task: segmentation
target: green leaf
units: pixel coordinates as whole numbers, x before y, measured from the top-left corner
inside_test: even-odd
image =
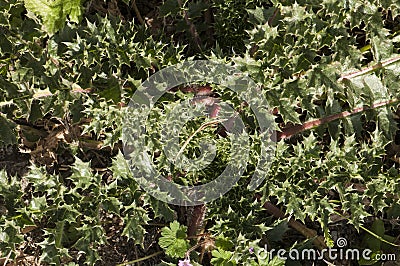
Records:
[[[271,229],[266,232],[267,237],[270,241],[274,242],[278,242],[282,240],[283,235],[289,230],[288,225],[286,220],[279,220],[277,221],[276,221]]]
[[[209,6],[205,1],[192,1],[194,2],[189,2],[188,7],[188,16],[191,18],[201,17],[202,16],[202,12],[206,10]]]
[[[13,48],[13,45],[6,36],[2,33],[0,33],[0,52],[4,54],[7,53],[11,53]]]
[[[2,114],[0,114],[0,146],[4,146],[17,143],[17,140],[16,135],[14,131],[15,127],[15,124],[9,120]]]
[[[30,108],[28,119],[28,121],[32,122],[36,122],[36,120],[41,119],[43,116],[43,114],[41,110],[40,102],[37,100],[33,99],[31,103]]]
[[[104,210],[108,212],[109,213],[114,213],[118,215],[120,214],[121,204],[121,202],[117,199],[119,198],[112,197],[108,197],[102,202]]]
[[[232,241],[227,237],[222,236],[224,235],[219,235],[215,240],[215,246],[220,249],[227,251],[229,251],[234,245]]]
[[[159,244],[165,251],[167,255],[173,258],[183,258],[186,252],[189,248],[189,242],[186,238],[186,227],[181,225],[176,221],[170,223],[170,227],[164,227],[161,232],[161,236],[159,240]]]
[[[0,211],[3,212],[4,206],[7,211],[6,212],[10,215],[16,215],[18,208],[22,206],[20,199],[23,194],[20,180],[15,176],[8,177],[6,172],[3,168],[0,172],[0,207],[1,207]],[[23,218],[25,217],[20,217]]]
[[[249,20],[250,18],[250,21],[257,25],[258,24],[264,24],[268,22],[268,21],[273,15],[276,9],[277,8],[273,7],[266,9],[258,7],[255,8],[257,9],[250,9],[246,11],[250,14]]]
[[[20,227],[15,224],[17,223],[13,220],[7,220],[3,223],[1,223],[0,230],[0,250],[1,250],[3,254],[10,254],[10,259],[15,259],[17,255],[17,247],[24,241],[24,237],[20,232]]]
[[[269,261],[267,266],[282,266],[286,265],[286,261],[282,259],[281,259],[277,256],[276,256],[270,261]]]
[[[39,197],[33,198],[30,204],[30,210],[39,212],[43,212],[45,210],[47,203],[46,204],[46,199],[43,195],[43,197]]]
[[[118,81],[118,79],[113,76],[110,77],[109,76],[105,82],[104,88],[101,88],[99,92],[100,97],[104,97],[107,101],[110,100],[112,100],[115,105],[121,101],[121,92],[120,85]]]
[[[375,236],[370,234],[371,233],[367,232],[363,240],[364,245],[365,245],[373,251],[376,252],[381,250],[381,247],[382,241]],[[383,221],[379,219],[376,219],[372,225],[371,230],[375,234],[380,237],[384,237],[385,229]]]
[[[106,242],[106,235],[103,227],[99,225],[84,224],[83,226],[78,228],[78,230],[81,236],[78,240],[73,246],[75,248],[79,251],[85,254],[86,260],[87,265],[94,265],[100,258],[98,251],[98,247]]]
[[[68,253],[68,249],[63,247],[63,236],[66,234],[65,229],[65,221],[56,222],[56,228],[52,229],[45,230],[45,236],[46,236],[45,240],[40,243],[39,244],[42,250],[41,259],[47,262],[52,263],[58,265],[60,264],[60,259],[70,258],[70,255]]]
[[[72,22],[79,23],[82,12],[81,0],[24,0],[26,8],[30,11],[42,18],[44,29],[51,34],[62,28],[68,16]]]
[[[396,203],[394,203],[387,211],[388,219],[399,219],[400,217],[400,204]]]
[[[176,15],[180,10],[180,8],[177,0],[166,0],[162,6],[160,6],[160,14],[161,16]]]
[[[165,221],[170,222],[176,219],[176,215],[173,209],[166,203],[155,198],[151,196],[147,195],[148,197],[147,201],[149,201],[152,208],[155,214],[155,217],[160,217],[164,219]]]
[[[144,236],[146,232],[142,225],[147,223],[150,220],[146,212],[143,208],[137,206],[134,203],[126,207],[126,212],[123,217],[124,223],[124,229],[122,235],[126,236],[130,239],[134,240],[135,244],[139,244],[143,246],[144,240]]]
[[[233,252],[222,250],[224,249],[217,249],[213,250],[212,253],[213,259],[212,257],[211,262],[214,266],[215,265],[233,266],[237,264],[231,261],[230,260],[233,255]]]
[[[91,168],[90,169],[89,163],[86,163],[81,160],[77,157],[75,157],[75,163],[72,169],[73,173],[70,178],[74,181],[78,189],[79,188],[86,189],[91,185],[94,180]]]

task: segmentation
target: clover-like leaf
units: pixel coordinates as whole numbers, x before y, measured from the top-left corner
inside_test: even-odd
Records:
[[[25,0],[25,5],[27,9],[35,14],[40,16],[43,22],[44,29],[52,34],[58,30],[62,28],[68,16],[71,21],[77,23],[79,23],[82,12],[81,0]]]
[[[186,252],[189,248],[189,243],[186,237],[186,227],[181,225],[176,221],[170,223],[170,227],[164,227],[161,232],[161,236],[159,240],[159,244],[165,251],[167,255],[173,258],[180,258],[184,257]]]

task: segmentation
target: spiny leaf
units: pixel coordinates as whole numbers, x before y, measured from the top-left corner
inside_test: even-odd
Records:
[[[15,131],[14,133],[15,124],[9,120],[2,114],[0,114],[0,142],[1,146],[7,146],[5,145],[15,144],[17,141]]]

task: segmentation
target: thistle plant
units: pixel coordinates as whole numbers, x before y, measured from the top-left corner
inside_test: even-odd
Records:
[[[369,248],[376,254],[387,253],[398,247],[400,207],[399,196],[399,100],[400,96],[399,15],[400,4],[396,1],[357,0],[341,1],[184,1],[168,0],[155,4],[139,1],[66,1],[0,0],[0,168],[0,263],[55,265],[126,265],[138,262],[149,265],[284,265],[278,257],[268,257],[266,247],[287,249],[312,247],[318,250],[333,247],[338,236],[349,239],[348,247]],[[228,192],[212,201],[194,206],[178,206],[158,200],[138,182],[131,165],[145,169],[137,155],[131,163],[123,148],[124,119],[132,98],[145,80],[166,68],[199,59],[212,61],[235,68],[254,82],[255,98],[243,100],[240,94],[221,84],[201,81],[172,88],[161,88],[167,92],[155,103],[142,127],[144,148],[131,151],[146,155],[165,181],[187,187],[206,184],[220,175],[230,163],[232,144],[227,122],[218,111],[226,104],[243,124],[250,147],[243,172]],[[173,116],[182,117],[187,114],[180,109],[182,102],[206,111],[205,115],[187,121],[175,136],[179,147],[176,154],[205,165],[207,161],[202,159],[202,142],[214,143],[215,159],[198,171],[184,170],[173,164],[163,146],[165,125],[174,125]],[[251,106],[259,99],[265,99],[269,106],[256,106],[273,120],[269,142],[276,148],[267,168],[256,167],[264,154],[262,126]],[[381,262],[360,260],[353,263],[363,265]],[[255,174],[264,178],[259,182],[251,182]],[[345,262],[328,261],[340,265]]]

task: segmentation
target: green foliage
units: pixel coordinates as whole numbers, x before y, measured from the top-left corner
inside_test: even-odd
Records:
[[[366,232],[364,237],[362,241],[362,245],[372,251],[371,256],[371,260],[365,260],[363,257],[359,262],[360,265],[378,265],[382,262],[377,258],[382,258],[382,254],[387,254],[394,250],[394,249],[399,248],[392,242],[396,242],[395,241],[394,237],[389,235],[385,234],[385,226],[383,221],[377,218],[372,224],[370,230],[363,228]]]
[[[91,265],[100,259],[98,252],[99,246],[106,243],[101,212],[112,213],[121,217],[125,222],[124,234],[139,244],[143,242],[145,231],[141,226],[148,221],[147,212],[136,203],[140,194],[134,190],[135,184],[129,185],[130,180],[124,157],[120,153],[113,162],[114,176],[114,181],[107,185],[101,183],[101,176],[93,174],[89,164],[83,162],[77,158],[72,170],[72,175],[66,179],[56,175],[48,175],[45,169],[33,167],[26,177],[27,181],[32,184],[31,199],[26,205],[21,197],[23,192],[14,177],[9,182],[3,171],[0,190],[2,193],[7,211],[0,222],[2,230],[2,252],[13,252],[17,243],[21,243],[22,239],[18,233],[20,229],[29,226],[37,227],[39,222],[45,218],[48,222],[40,225],[43,231],[43,241],[38,243],[42,250],[41,259],[46,262],[59,265],[61,260],[68,260],[70,256],[68,249],[72,247],[84,254],[86,262]],[[65,182],[71,182],[68,187]]]
[[[1,114],[0,115],[0,133],[1,145],[5,146],[16,143],[16,135],[14,130],[15,126],[12,122],[7,119]]]
[[[19,244],[23,243],[23,236],[20,232],[20,229],[24,227],[24,223],[30,223],[26,216],[20,215],[17,216],[17,209],[22,207],[20,201],[22,195],[21,186],[16,177],[7,177],[7,176],[4,170],[0,170],[0,180],[1,184],[0,191],[0,198],[4,205],[2,206],[1,213],[2,221],[1,219],[0,234],[0,249],[4,255],[5,254],[10,255],[10,258],[14,259],[17,255],[16,250]],[[5,215],[9,215],[9,217],[15,217],[15,219],[4,219]]]
[[[48,0],[24,0],[25,5],[27,10],[41,17],[43,24],[44,29],[51,34],[55,33],[55,32],[63,27],[65,23],[68,15],[69,20],[79,24],[82,12],[81,0],[54,0],[56,1]]]
[[[221,245],[216,242],[217,248],[212,251],[213,257],[211,261],[214,265],[246,265],[259,266],[263,265],[272,266],[279,266],[285,265],[285,261],[280,259],[276,257],[272,258],[264,247],[260,247],[258,241],[250,241],[243,235],[239,235],[236,241],[237,244],[233,250],[231,246]]]
[[[189,248],[189,243],[186,237],[186,227],[181,225],[176,221],[171,222],[169,227],[164,227],[161,232],[161,236],[159,240],[159,245],[164,249],[166,254],[173,258],[181,258],[185,257],[185,253]]]
[[[140,189],[120,152],[122,124],[126,104],[141,82],[159,69],[193,58],[207,58],[236,66],[255,80],[276,116],[276,128],[283,134],[298,126],[294,135],[277,141],[276,153],[270,168],[261,173],[266,179],[254,193],[247,188],[261,153],[259,146],[259,130],[252,111],[230,90],[216,84],[210,84],[220,99],[239,111],[250,136],[252,148],[247,170],[233,189],[221,198],[207,205],[205,230],[214,242],[204,258],[214,265],[285,265],[277,258],[268,258],[265,243],[274,248],[289,248],[298,240],[287,236],[294,235],[287,218],[277,220],[267,215],[263,202],[275,202],[289,217],[315,227],[329,247],[334,244],[331,231],[334,214],[346,217],[349,226],[370,231],[362,236],[361,245],[370,248],[376,253],[387,251],[399,229],[396,223],[400,215],[398,194],[400,190],[398,166],[398,117],[394,116],[400,98],[399,28],[395,24],[400,6],[397,1],[314,1],[310,0],[284,1],[182,1],[168,0],[153,9],[159,11],[162,23],[173,23],[172,29],[166,24],[144,27],[120,17],[82,12],[82,1],[69,1],[0,0],[0,146],[20,145],[22,152],[30,151],[33,162],[27,175],[9,175],[0,170],[0,256],[15,260],[26,242],[44,264],[84,263],[90,265],[103,264],[100,249],[110,241],[106,233],[111,217],[119,222],[121,239],[126,239],[142,252],[153,252],[145,245],[150,234],[168,256],[162,260],[174,263],[196,244],[187,238],[187,229],[191,220],[175,207],[156,200]],[[171,166],[163,149],[162,129],[168,124],[166,118],[173,113],[178,103],[192,98],[193,94],[171,91],[163,96],[152,111],[147,122],[147,150],[158,170],[173,181],[185,185],[194,185],[208,182],[220,174],[228,164],[231,145],[229,139],[216,134],[218,127],[207,127],[196,134],[187,145],[184,154],[190,158],[198,157],[202,140],[213,140],[217,157],[208,167],[196,172],[185,173]],[[186,123],[179,136],[181,145],[207,120],[203,117]],[[185,12],[202,40],[202,53],[195,53]],[[34,160],[42,155],[40,149],[54,156],[53,162],[44,166]],[[53,132],[60,133],[56,147],[46,147]],[[199,248],[189,254],[195,266],[199,260]],[[152,224],[170,223],[161,229],[161,237]],[[63,151],[71,156],[71,163],[60,162],[64,157]],[[106,158],[100,168],[93,157]],[[206,22],[206,12],[212,10],[213,18]],[[341,117],[328,122],[324,119],[333,116]]]

